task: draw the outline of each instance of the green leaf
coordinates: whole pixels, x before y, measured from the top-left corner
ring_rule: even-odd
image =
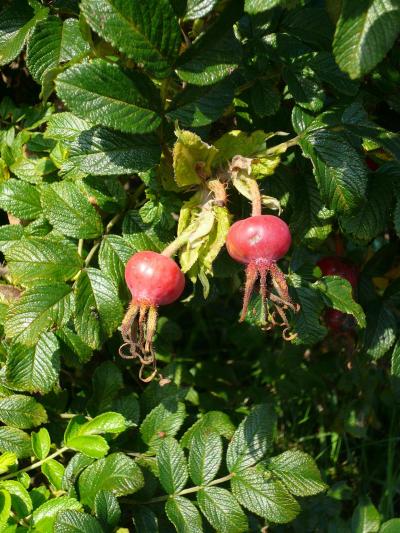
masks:
[[[73,510],[66,510],[58,513],[54,525],[54,530],[58,533],[103,533],[103,529],[98,521],[93,517],[87,514]]]
[[[332,54],[324,51],[321,51],[313,55],[310,65],[320,80],[328,84],[336,91],[345,95],[353,96],[358,92],[358,83],[350,79],[347,73],[340,70]],[[306,27],[305,29],[306,32],[310,33]],[[325,38],[326,34],[324,31],[323,35]],[[304,10],[302,9],[300,13]]]
[[[66,281],[71,279],[78,273],[82,266],[82,260],[78,254],[75,246],[71,245],[69,242],[56,237],[45,236],[47,237],[36,237],[24,238],[9,248],[6,254],[6,259],[13,279],[16,284],[25,286],[34,285],[39,281]]]
[[[125,216],[122,227],[122,233],[124,238],[136,251],[149,250],[160,252],[168,243],[170,234],[157,224],[146,224],[141,217],[139,212],[131,209]]]
[[[103,228],[100,216],[98,214],[87,198],[73,182],[62,181],[43,187],[41,195],[43,208],[46,217],[55,229],[68,236],[80,239],[92,239],[101,235]]]
[[[379,528],[379,533],[397,533],[398,530],[399,532],[400,524],[400,518],[395,518],[383,523],[380,529]]]
[[[359,207],[353,212],[347,215],[340,217],[340,222],[345,232],[350,234],[353,239],[364,243],[370,241],[385,230],[388,220],[390,214],[393,194],[393,185],[390,178],[388,180],[383,171],[381,175],[378,171],[369,176],[368,188],[365,199]]]
[[[300,143],[306,156],[311,157],[315,176],[320,189],[322,198],[328,207],[340,213],[348,213],[357,208],[365,198],[368,182],[365,165],[360,155],[345,137],[336,132],[322,129],[317,131],[311,131],[307,137],[315,152],[310,152],[303,143]]]
[[[313,176],[307,173],[300,182],[300,180],[295,180],[294,203],[294,211],[296,215],[291,222],[291,231],[310,247],[316,247],[326,239],[332,230],[331,218],[333,213],[326,208],[322,202],[320,194]]]
[[[49,453],[51,445],[51,441],[50,436],[46,428],[42,428],[37,432],[31,432],[31,441],[32,449],[36,457],[41,460],[47,457]]]
[[[92,357],[93,353],[92,349],[86,344],[83,341],[74,331],[65,326],[57,331],[56,334],[59,340],[61,340],[61,348],[63,352],[67,354],[69,349],[77,358],[80,362],[84,363],[88,361]]]
[[[178,533],[202,533],[203,529],[200,515],[197,509],[191,501],[183,497],[175,497],[167,500],[165,507],[165,511],[169,519],[175,527]]]
[[[187,0],[187,3],[185,17],[186,20],[192,20],[197,19],[203,17],[209,13],[214,8],[217,3],[217,0]]]
[[[376,533],[379,531],[380,523],[380,515],[378,511],[372,503],[368,497],[362,497],[359,502],[353,514],[351,522],[352,529],[352,533]]]
[[[169,494],[175,494],[184,488],[187,482],[188,478],[187,466],[185,456],[183,450],[178,443],[173,437],[166,437],[163,440],[158,450],[157,457],[159,472],[160,482],[164,489]]]
[[[300,511],[300,507],[296,500],[290,494],[281,482],[273,479],[266,479],[263,474],[255,468],[248,468],[233,477],[231,481],[232,490],[233,494],[237,499],[241,505],[250,511],[272,522],[281,523],[286,523],[292,521]]]
[[[12,178],[0,184],[0,206],[4,211],[24,220],[29,220],[37,218],[42,213],[42,209],[40,201],[40,195],[37,188],[26,182]]]
[[[140,431],[143,441],[150,447],[155,448],[159,448],[164,438],[170,436],[175,436],[183,423],[186,415],[185,405],[174,398],[168,398],[164,400],[149,413],[143,421],[140,427]]]
[[[88,268],[82,272],[77,281],[75,287],[75,326],[78,334],[87,345],[93,348],[99,348],[102,343],[106,338],[110,337],[120,324],[123,316],[123,310],[118,295],[116,287],[108,277],[99,270],[94,268]]]
[[[235,37],[232,27],[234,23],[242,14],[241,6],[240,2],[230,1],[226,7],[223,13],[219,15],[218,19],[208,30],[195,40],[193,44],[179,57],[177,73],[182,80],[195,85],[212,85],[231,74],[237,67],[241,58],[241,47],[238,41]]]
[[[280,106],[281,98],[280,94],[276,87],[263,80],[259,80],[252,86],[250,95],[252,106],[257,116],[264,117],[274,115],[278,110]]]
[[[49,459],[41,466],[41,470],[48,480],[55,488],[57,490],[61,490],[62,486],[62,481],[65,469],[63,465],[57,461],[53,459]]]
[[[167,77],[171,72],[171,68],[178,53],[181,40],[179,25],[171,6],[167,0],[149,0],[144,3],[139,0],[99,0],[95,5],[89,0],[83,0],[81,4],[82,11],[91,26],[101,37],[110,42],[113,46],[144,66],[144,68],[156,77]]]
[[[42,333],[53,325],[62,326],[69,320],[72,310],[71,291],[71,287],[63,283],[49,283],[47,284],[38,284],[34,287],[25,291],[18,299],[13,301],[10,306],[7,315],[5,327],[5,334],[16,342],[30,346],[35,345]]]
[[[1,251],[5,252],[9,247],[14,245],[14,243],[19,241],[22,237],[24,232],[23,227],[18,224],[16,225],[4,225],[0,227],[0,247]]]
[[[245,4],[244,8],[246,12],[252,15],[262,12],[266,10],[271,9],[279,5],[285,1],[283,0],[245,0]]]
[[[283,74],[285,80],[288,86],[288,89],[297,104],[314,112],[320,111],[324,107],[325,94],[320,81],[313,70],[308,66],[291,66],[285,68]]]
[[[11,504],[12,510],[16,513],[19,518],[24,518],[32,512],[32,501],[30,495],[24,486],[20,482],[12,480],[6,480],[1,482],[0,483],[0,487],[6,490],[10,493],[11,497]]]
[[[324,302],[319,291],[309,287],[298,286],[297,282],[294,291],[294,301],[300,304],[300,311],[295,315],[294,322],[294,330],[297,334],[296,343],[303,344],[313,344],[319,341],[327,335],[327,329],[320,323],[320,319],[324,306]]]
[[[5,452],[0,455],[0,472],[1,474],[6,473],[9,469],[9,467],[15,465],[17,461],[17,457],[15,453],[11,452]]]
[[[110,127],[129,133],[147,133],[155,130],[161,123],[161,119],[157,112],[160,108],[159,97],[156,89],[149,79],[136,71],[125,71],[118,66],[101,59],[96,59],[89,62],[73,66],[59,75],[56,81],[57,94],[74,113],[97,124]]]
[[[202,183],[202,179],[199,173],[205,177],[211,176],[211,165],[218,152],[215,147],[202,141],[200,137],[194,133],[189,131],[179,131],[177,134],[177,141],[174,146],[173,153],[173,160],[175,180],[179,187],[183,187]]]
[[[69,157],[62,167],[63,172],[73,171],[88,174],[103,175],[130,174],[150,169],[159,162],[161,151],[160,145],[156,138],[143,136],[122,134],[105,128],[97,127],[81,133],[77,139],[68,143]]]
[[[232,101],[234,96],[233,85],[229,79],[213,85],[204,87],[188,86],[172,100],[167,116],[174,121],[178,120],[180,125],[187,127],[200,127],[211,123],[217,120],[223,113]]]
[[[97,461],[86,468],[79,478],[79,489],[82,503],[88,505],[93,508],[96,495],[100,490],[107,490],[112,492],[116,496],[131,494],[139,490],[144,485],[143,476],[140,469],[133,460],[121,453],[113,453],[106,457]]]
[[[205,430],[197,431],[193,434],[193,438],[191,443],[189,459],[189,467],[190,477],[196,485],[205,485],[212,481],[216,475],[221,464],[223,450],[221,437],[213,429]]]
[[[22,0],[14,0],[0,15],[0,66],[5,65],[15,59],[22,49],[27,38],[37,22],[46,17],[48,9],[43,7],[34,11],[26,1]]]
[[[47,422],[47,415],[43,406],[32,397],[15,394],[7,397],[0,398],[0,419],[4,424],[22,429],[27,429],[38,426]]]
[[[395,346],[392,353],[391,362],[391,373],[394,377],[399,378],[400,378],[400,341],[398,341]]]
[[[210,428],[219,435],[221,435],[230,441],[235,431],[235,427],[227,414],[219,411],[210,411],[205,414],[190,428],[186,431],[181,440],[181,446],[190,448],[194,440],[202,433]]]
[[[58,496],[57,498],[47,501],[38,507],[32,514],[32,523],[35,529],[36,530],[41,533],[47,533],[53,530],[55,522],[59,513],[66,510],[73,510],[80,511],[82,507],[81,503],[74,498],[66,496]]]
[[[88,403],[88,409],[91,414],[95,414],[104,412],[110,409],[112,403],[115,399],[118,393],[123,386],[123,379],[121,371],[117,366],[110,361],[107,361],[96,367],[92,379],[93,394]]]
[[[113,412],[107,412],[97,416],[83,425],[80,429],[79,435],[93,435],[105,433],[117,434],[122,432],[127,429],[127,425],[125,419],[121,414]]]
[[[11,452],[15,454],[18,458],[24,458],[28,457],[32,454],[31,441],[29,435],[23,431],[19,429],[5,426],[0,428],[0,451],[5,452]]]
[[[114,282],[116,286],[120,289],[125,286],[125,266],[130,257],[137,251],[127,240],[120,236],[109,234],[110,235],[105,235],[101,242],[98,259],[101,270],[107,274]]]
[[[121,518],[121,510],[117,499],[111,491],[100,490],[96,495],[94,504],[95,506],[95,512],[96,516],[104,528],[113,529],[118,526]]]
[[[157,516],[146,506],[136,506],[133,510],[133,521],[136,528],[137,533],[159,533],[159,528]]]
[[[128,424],[137,426],[140,418],[140,408],[139,403],[134,393],[130,393],[123,396],[119,396],[113,401],[111,405],[111,409],[115,412],[122,414]]]
[[[79,476],[84,469],[95,461],[91,458],[81,453],[76,453],[71,459],[65,469],[62,484],[63,490],[70,492],[74,492],[75,488],[74,486]]]
[[[46,393],[50,391],[58,380],[60,366],[59,353],[59,345],[53,332],[47,332],[40,335],[38,342],[34,347],[27,347],[20,344],[13,344],[9,351],[6,370],[7,384],[15,390],[31,392]]]
[[[267,404],[260,404],[252,409],[250,413],[241,423],[235,432],[227,450],[226,462],[230,472],[238,472],[255,464],[261,460],[271,449],[275,432],[276,418],[273,408]]]
[[[11,513],[11,497],[10,493],[6,490],[4,489],[0,489],[0,527],[4,530],[5,525]]]
[[[216,156],[215,164],[225,164],[236,155],[240,155],[246,157],[250,157],[254,156],[260,152],[265,151],[267,135],[263,130],[257,130],[249,134],[248,132],[237,130],[231,130],[220,137],[214,144],[219,151]]]
[[[41,334],[55,324],[62,327],[69,319],[72,311],[72,296],[71,287],[63,283],[49,283],[47,284],[38,284],[34,287],[26,290],[18,300],[14,300],[10,306],[5,325],[5,333],[7,337],[12,338],[16,342],[31,346],[35,345],[39,339]]]
[[[346,280],[337,276],[325,276],[313,284],[322,293],[329,303],[330,306],[345,313],[353,315],[357,321],[359,327],[364,328],[366,324],[365,313],[359,304],[354,301],[352,294],[352,285]]]
[[[393,345],[396,340],[397,326],[397,321],[391,309],[382,303],[378,302],[374,302],[366,310],[367,325],[365,330],[363,342],[366,351],[373,359],[378,359],[384,355]]]
[[[98,435],[84,435],[82,436],[75,436],[69,439],[66,444],[70,448],[80,452],[92,458],[98,459],[103,457],[107,454],[109,450],[109,446],[106,440],[102,437]]]
[[[56,67],[60,64],[78,56],[88,53],[90,49],[89,45],[85,42],[80,32],[78,20],[70,18],[63,21],[57,16],[51,16],[37,24],[28,42],[26,63],[33,78],[38,82],[42,82],[44,75],[48,70]]]
[[[361,0],[355,3],[350,0],[343,0],[341,13],[336,29],[333,46],[336,61],[341,69],[349,74],[352,79],[359,78],[374,68],[384,57],[393,45],[400,29],[400,6],[396,0]]]
[[[315,462],[312,457],[305,453],[297,450],[290,450],[270,459],[268,463],[268,468],[272,471],[275,476],[279,478],[289,491],[296,496],[311,496],[323,491],[327,488],[326,484],[322,482],[319,470]]]
[[[215,530],[221,533],[243,533],[249,531],[247,518],[243,511],[238,503],[228,490],[217,487],[206,487],[197,492],[197,502],[202,512]]]
[[[52,114],[47,121],[47,126],[44,137],[62,141],[72,141],[76,139],[85,131],[90,129],[91,125],[86,121],[76,116],[70,112],[63,112]]]

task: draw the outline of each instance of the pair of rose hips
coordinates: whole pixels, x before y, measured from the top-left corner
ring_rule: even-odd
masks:
[[[132,295],[132,301],[123,321],[121,330],[125,345],[129,347],[130,355],[126,355],[120,350],[121,355],[125,357],[138,357],[144,365],[155,364],[154,356],[152,352],[152,339],[155,332],[158,306],[170,304],[180,297],[185,285],[185,278],[177,263],[168,256],[151,251],[144,251],[135,253],[128,261],[125,271],[126,282]],[[260,291],[264,306],[267,301],[267,276],[270,276],[274,292],[269,294],[268,299],[272,301],[282,323],[288,329],[288,324],[284,310],[288,308],[295,309],[295,305],[291,302],[285,277],[275,263],[286,254],[291,244],[291,236],[287,224],[278,217],[271,215],[257,215],[234,223],[228,233],[226,243],[228,252],[233,259],[247,265],[245,292],[241,321],[245,318],[251,294],[258,277],[260,278]],[[274,313],[269,316],[271,322],[275,324]]]

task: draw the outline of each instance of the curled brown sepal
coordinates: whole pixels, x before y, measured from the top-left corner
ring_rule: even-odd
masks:
[[[157,374],[157,368],[156,359],[153,347],[153,338],[156,330],[157,320],[157,307],[144,304],[138,304],[132,301],[122,322],[121,328],[121,332],[124,343],[119,347],[119,355],[125,359],[139,359],[141,366],[139,373],[139,378],[144,382],[151,382]],[[151,373],[147,376],[144,375],[145,371],[149,370],[151,366]]]
[[[259,279],[262,310],[262,317],[265,324],[265,329],[269,330],[277,326],[283,328],[282,334],[283,340],[290,341],[296,338],[297,334],[290,332],[290,325],[286,313],[288,309],[296,313],[300,308],[299,304],[293,302],[289,294],[288,286],[284,275],[277,265],[275,261],[267,260],[257,260],[249,263],[246,270],[246,279],[242,311],[240,318],[240,322],[244,321],[246,317],[250,300],[257,280]],[[273,308],[272,313],[269,308],[271,304]]]

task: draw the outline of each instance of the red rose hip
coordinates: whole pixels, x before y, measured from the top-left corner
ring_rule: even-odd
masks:
[[[291,244],[291,235],[288,227],[286,223],[278,217],[271,215],[257,215],[234,223],[229,230],[227,238],[227,247],[229,255],[237,261],[245,264],[262,259],[273,261],[278,260],[288,252]]]
[[[155,357],[152,346],[152,340],[156,330],[157,320],[157,307],[169,304],[177,300],[182,293],[185,285],[184,275],[175,261],[166,255],[150,251],[144,251],[134,254],[129,260],[125,269],[125,277],[127,285],[132,295],[132,299],[128,310],[122,322],[121,331],[124,342],[119,351],[120,355],[125,358],[138,358],[142,364],[139,376],[143,381],[150,381],[157,374]],[[143,370],[148,365],[153,365],[153,371],[147,378],[143,378]],[[126,355],[123,351],[128,346],[130,355]]]
[[[291,236],[289,228],[285,222],[278,217],[271,215],[255,215],[248,218],[234,223],[228,232],[226,244],[229,255],[237,261],[247,265],[245,291],[240,322],[245,319],[249,303],[256,281],[260,279],[260,293],[263,304],[263,313],[264,317],[268,316],[269,322],[273,325],[277,324],[275,315],[278,314],[280,319],[280,325],[284,327],[284,337],[289,339],[294,337],[287,334],[289,325],[285,312],[287,308],[297,311],[298,307],[291,301],[285,277],[275,262],[282,258],[289,250],[291,243]],[[270,301],[274,306],[274,312],[270,313],[268,307]],[[272,291],[268,294],[267,282],[269,277]]]
[[[130,258],[125,269],[125,277],[127,285],[132,295],[133,301],[139,305],[146,304],[150,306],[154,306],[167,305],[177,300],[182,293],[185,285],[184,275],[174,260],[159,253],[151,251],[143,251],[137,253]]]

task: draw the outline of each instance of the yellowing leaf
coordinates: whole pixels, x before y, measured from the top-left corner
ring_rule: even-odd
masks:
[[[175,180],[179,187],[183,187],[202,183],[202,178],[205,179],[211,175],[211,165],[217,154],[218,150],[213,146],[203,142],[199,136],[189,131],[179,131],[177,134],[178,139],[173,150],[173,163],[175,175]]]

